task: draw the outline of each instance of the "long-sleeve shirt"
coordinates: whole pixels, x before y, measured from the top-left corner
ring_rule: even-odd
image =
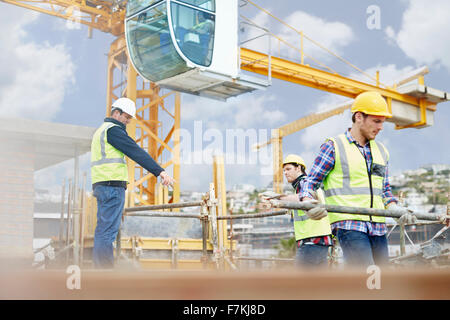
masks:
[[[301,191],[299,198],[302,199],[306,197],[312,198],[311,191],[314,191],[318,189],[327,175],[333,170],[335,162],[335,148],[332,140],[327,140],[320,148],[319,154],[316,158],[309,174],[307,178],[303,181]],[[333,232],[338,228],[342,229],[359,231],[367,233],[371,235],[384,235],[387,231],[385,223],[368,222],[352,220],[346,220],[342,221],[336,222],[331,225]],[[393,195],[391,187],[389,183],[388,172],[387,168],[389,164],[386,164],[386,169],[383,181],[383,187],[382,198],[385,206],[392,202],[397,202],[397,199]],[[369,168],[371,168],[372,160],[372,156],[369,141],[364,146],[360,146],[357,142],[351,135],[349,129],[344,133],[350,143],[355,143],[361,152],[365,159]]]
[[[107,141],[114,147],[122,152],[128,157],[140,165],[155,176],[158,177],[164,169],[144,150],[130,137],[126,131],[126,126],[122,123],[112,118],[105,118],[104,122],[111,122],[118,125],[110,128],[107,132]]]

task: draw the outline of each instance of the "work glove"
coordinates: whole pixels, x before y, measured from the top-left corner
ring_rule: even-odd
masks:
[[[440,219],[439,220],[441,223],[446,225],[446,227],[450,227],[450,216],[443,214],[445,215],[440,216]]]
[[[307,216],[311,219],[314,220],[319,220],[327,216],[327,210],[324,208],[320,207],[316,207],[306,211]],[[301,202],[305,203],[317,204],[320,202],[317,200],[312,199],[303,201]]]
[[[279,194],[272,191],[266,191],[262,193],[259,193],[258,195],[262,201],[266,201],[274,199],[278,199],[284,195],[280,194]]]
[[[395,203],[391,203],[388,207],[388,210],[406,210],[410,212],[408,213],[406,213],[401,216],[397,221],[399,224],[413,224],[417,223],[417,217],[411,213],[413,212]]]

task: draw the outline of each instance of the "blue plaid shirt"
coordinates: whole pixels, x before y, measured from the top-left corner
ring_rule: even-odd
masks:
[[[334,144],[330,139],[320,147],[320,153],[315,160],[307,178],[302,181],[300,199],[306,197],[313,198],[310,192],[318,189],[325,178],[331,171],[334,167],[335,161],[335,153]],[[379,223],[367,221],[346,220],[342,221],[336,222],[330,226],[334,234],[337,228],[358,231],[367,233],[370,235],[375,235],[380,236],[386,234],[387,230],[385,223]],[[387,166],[389,164],[386,164],[386,169],[385,176],[383,180],[383,189],[382,198],[385,206],[392,202],[397,202],[397,201],[392,192],[389,182]],[[364,156],[367,162],[369,168],[371,168],[372,158],[369,141],[364,146],[360,146],[351,135],[350,129],[345,132],[345,134],[350,143],[355,143]]]

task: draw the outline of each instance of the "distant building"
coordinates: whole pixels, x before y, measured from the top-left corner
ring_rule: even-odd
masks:
[[[428,165],[422,166],[422,168],[428,171],[432,171],[434,175],[435,174],[439,173],[441,171],[446,170],[450,170],[450,165],[448,164],[430,164]]]
[[[418,168],[420,169],[412,170],[408,170],[404,171],[404,174],[412,176],[419,176],[423,174],[425,174],[429,171],[424,168]]]
[[[256,189],[257,188],[253,185],[249,184],[237,184],[232,187],[231,191],[242,192],[249,193],[253,193]]]

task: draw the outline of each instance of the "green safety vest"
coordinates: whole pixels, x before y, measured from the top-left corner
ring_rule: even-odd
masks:
[[[329,235],[331,235],[331,231],[330,224],[328,216],[323,218],[320,220],[314,220],[310,219],[303,210],[298,210],[295,212],[294,210],[294,227],[295,237],[296,241],[308,238]],[[322,204],[324,202],[319,192],[317,192],[319,200]]]
[[[326,204],[335,205],[356,207],[386,209],[382,199],[383,185],[383,181],[387,167],[389,156],[387,149],[381,143],[370,140],[370,145],[372,157],[372,166],[370,173],[363,155],[354,142],[350,143],[344,133],[337,137],[328,139],[333,141],[335,149],[335,163],[334,167],[323,181]],[[385,222],[385,217],[337,213],[329,212],[330,223],[346,220],[357,220],[362,221]]]
[[[109,122],[104,122],[97,130],[94,134],[91,145],[91,172],[92,184],[103,181],[128,181],[128,170],[125,155],[120,151],[107,142],[107,130],[112,127],[119,125]]]

